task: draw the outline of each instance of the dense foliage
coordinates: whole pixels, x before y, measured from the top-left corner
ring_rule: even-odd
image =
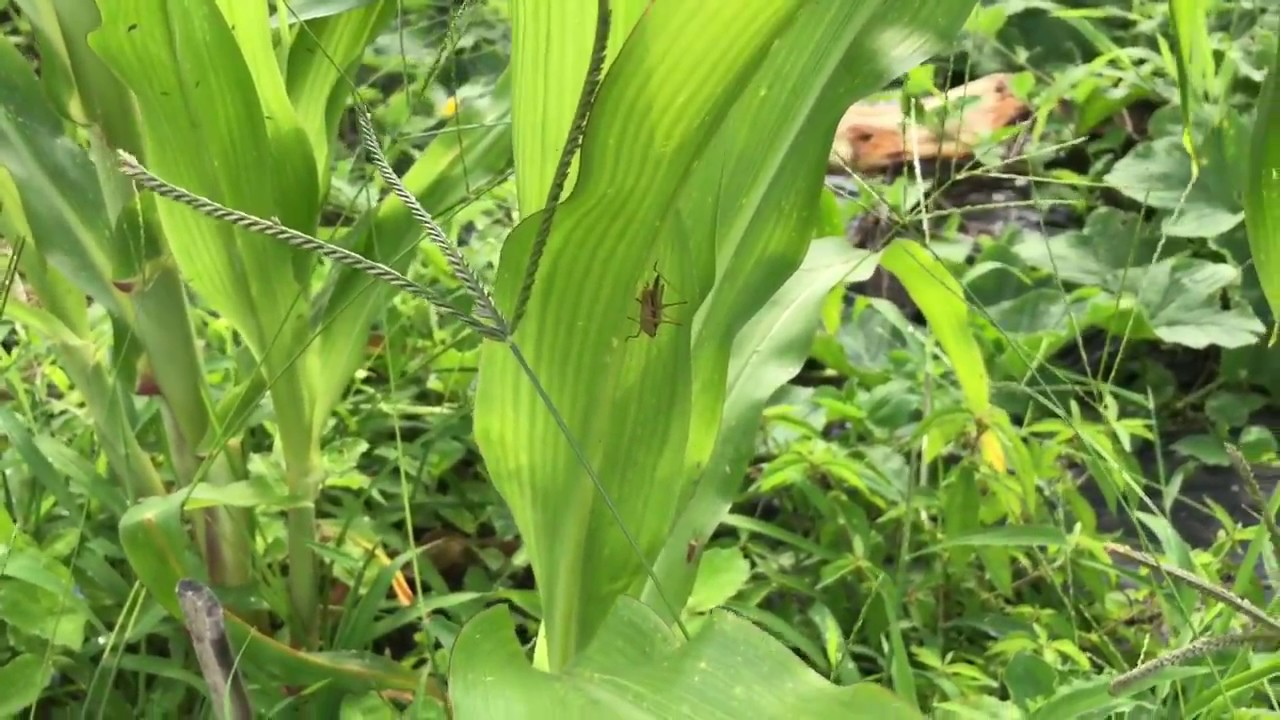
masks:
[[[895,718],[1270,717],[1280,629],[1265,615],[1280,565],[1277,347],[1271,343],[1280,288],[1280,94],[1280,9],[1248,0],[1095,2],[770,0],[748,15],[718,2],[613,0],[610,25],[597,23],[597,0],[457,0],[242,2],[231,0],[14,0],[0,5],[0,246],[9,259],[0,393],[0,715],[203,716],[220,700],[177,585],[185,577],[209,586],[223,607],[245,702],[268,717],[814,717],[871,709]],[[945,133],[964,103],[927,101],[998,72],[1028,110],[1017,124],[989,129],[962,158],[912,149],[888,171],[824,168],[843,109],[880,91],[903,121]],[[119,149],[167,183],[231,209],[213,218],[119,170]],[[553,191],[572,125],[589,116],[564,194]],[[375,279],[336,246],[381,263],[405,293]],[[1191,647],[1179,662],[1125,674],[1169,651]],[[603,41],[601,87],[592,94],[592,50]]]

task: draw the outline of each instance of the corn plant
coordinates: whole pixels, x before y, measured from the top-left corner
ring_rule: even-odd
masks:
[[[449,697],[458,717],[618,716],[688,717],[789,716],[802,705],[816,716],[870,710],[910,717],[913,697],[895,700],[873,686],[838,688],[816,676],[761,630],[727,613],[715,614],[691,637],[681,612],[696,570],[696,547],[717,525],[741,476],[763,404],[805,358],[819,308],[832,286],[872,263],[837,240],[810,243],[813,236],[834,231],[823,210],[821,178],[835,124],[847,105],[940,49],[965,20],[974,3],[939,1],[909,5],[835,0],[773,0],[744,11],[716,2],[514,2],[513,131],[519,200],[525,219],[506,240],[492,297],[424,211],[416,213],[475,303],[468,323],[485,338],[476,397],[476,433],[490,476],[510,506],[533,564],[544,614],[535,670],[528,665],[504,608],[491,608],[467,625],[453,650]],[[289,229],[246,206],[229,207],[179,187],[180,179],[125,157],[126,174],[166,197],[295,247],[313,250],[436,303],[439,298],[385,266]],[[580,136],[584,141],[576,169],[569,163]],[[904,268],[916,254],[897,250]]]
[[[128,151],[182,184],[273,219],[278,225],[316,234],[330,184],[339,124],[353,87],[347,78],[364,50],[398,12],[394,2],[346,3],[299,18],[249,0],[22,1],[18,4],[35,29],[41,56],[40,78],[8,40],[0,40],[0,222],[30,298],[8,303],[9,317],[54,346],[59,364],[78,391],[117,489],[106,489],[97,509],[120,509],[120,541],[135,574],[167,612],[180,616],[175,590],[180,576],[207,577],[218,588],[262,595],[289,626],[289,645],[276,641],[260,611],[233,614],[228,625],[249,663],[285,683],[303,685],[323,681],[417,690],[417,676],[392,663],[362,656],[300,653],[315,648],[321,634],[314,503],[324,475],[319,463],[321,432],[355,371],[366,359],[365,338],[392,291],[341,265],[325,272],[315,257],[141,193],[115,169],[115,150]],[[492,113],[464,107],[403,178],[409,193],[437,208],[465,202],[472,183],[495,176],[511,163],[503,81]],[[376,204],[336,239],[343,246],[404,269],[415,256],[419,233],[403,201],[391,198]],[[244,342],[230,386],[213,386],[195,330],[188,289]],[[264,398],[269,396],[275,449],[283,459],[288,489],[276,494],[249,480],[241,439]],[[287,513],[288,592],[260,582],[252,509],[266,506]],[[136,436],[146,402],[158,402],[167,444],[161,457],[144,450]],[[17,520],[0,511],[6,546],[37,552]],[[33,470],[42,459],[32,443],[18,442]],[[195,525],[195,552],[183,525],[183,509]],[[21,422],[9,417],[4,431],[16,440]]]

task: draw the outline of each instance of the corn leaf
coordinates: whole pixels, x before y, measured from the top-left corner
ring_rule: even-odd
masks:
[[[90,36],[90,44],[134,93],[142,120],[144,153],[147,167],[165,180],[234,208],[309,232],[317,223],[318,184],[310,145],[294,114],[287,109],[274,60],[267,69],[261,30],[240,29],[238,37],[214,0],[122,0],[102,4],[103,26]],[[276,383],[271,387],[287,455],[308,448],[311,436],[308,388],[311,363],[292,364],[308,335],[306,286],[314,259],[267,237],[243,231],[166,200],[157,200],[157,214],[171,253],[183,275],[208,305],[233,324]],[[243,22],[266,24],[265,15],[251,13]]]
[[[688,248],[673,246],[674,235],[662,229],[682,182],[759,61],[803,4],[797,0],[776,0],[745,14],[727,5],[708,3],[655,3],[638,24],[606,76],[594,109],[580,163],[579,190],[561,206],[525,321],[516,336],[525,357],[615,503],[624,524],[650,559],[662,545],[689,477],[681,456],[688,433],[690,393],[690,319],[700,300],[688,282]],[[643,566],[535,390],[507,348],[490,345],[482,350],[476,401],[476,436],[493,480],[510,505],[529,550],[543,601],[551,669],[558,668],[589,640],[618,594],[637,588]],[[685,302],[682,323],[630,341],[637,289],[656,264],[670,273],[671,297]],[[518,291],[537,216],[521,224],[504,244],[494,295],[508,309]],[[515,22],[546,23],[552,15],[533,12],[545,4],[529,3]],[[516,122],[538,122],[522,116],[517,91]],[[513,63],[538,61],[518,54]]]
[[[13,178],[10,190],[0,197],[0,212],[17,212],[20,204],[37,251],[56,269],[89,296],[113,313],[120,313],[119,293],[111,286],[111,265],[102,248],[112,231],[105,202],[91,161],[82,149],[63,132],[62,119],[48,102],[29,65],[7,38],[0,41],[0,166]]]
[[[1252,133],[1252,152],[1249,156],[1244,195],[1245,218],[1252,260],[1273,318],[1280,318],[1280,34],[1272,63],[1259,98]]]
[[[869,278],[877,265],[875,255],[851,247],[842,235],[814,241],[802,266],[739,333],[729,362],[723,416],[718,442],[693,495],[674,526],[656,564],[656,574],[679,610],[692,589],[699,564],[688,562],[688,542],[703,543],[712,534],[739,495],[743,474],[754,450],[761,413],[776,390],[792,378],[808,357],[821,307],[831,287],[842,282],[856,282]],[[656,588],[650,582],[641,597],[662,614]]]
[[[352,87],[345,73],[352,69],[366,48],[397,11],[397,3],[380,0],[376,2],[347,2],[340,13],[329,12],[312,16],[305,13],[297,15],[306,21],[305,26],[293,28],[294,37],[288,49],[288,58],[285,72],[288,94],[297,110],[300,123],[310,139],[319,176],[327,180],[321,189],[326,192],[333,146],[336,141],[338,121],[346,107]],[[287,17],[294,18],[298,8],[291,7]]]
[[[648,607],[625,598],[615,607],[595,642],[560,675],[532,670],[514,636],[514,627],[506,607],[493,607],[475,616],[462,630],[455,646],[449,674],[453,716],[459,720],[555,720],[607,718],[682,720],[829,718],[877,717],[886,720],[920,718],[919,714],[883,688],[867,683],[844,687],[833,685],[805,665],[795,654],[763,631],[731,613],[717,610],[693,639],[683,643]]]
[[[972,2],[899,4],[773,1],[756,4],[748,15],[731,6],[690,1],[654,3],[642,11],[607,72],[589,124],[574,192],[560,208],[528,311],[515,340],[645,557],[640,560],[535,390],[506,348],[484,348],[477,394],[477,437],[492,477],[512,508],[531,556],[543,601],[549,665],[556,671],[589,641],[616,597],[644,587],[644,568],[669,539],[673,522],[712,455],[721,424],[730,355],[736,335],[801,264],[818,219],[822,171],[835,125],[850,102],[920,60],[960,27]],[[520,86],[522,77],[552,77],[532,52],[514,56],[517,174],[545,169],[545,156],[530,150],[522,124],[578,91],[535,102]],[[504,246],[495,295],[509,310],[523,273],[537,215],[518,227]],[[657,269],[663,285],[667,324],[636,328],[639,293]],[[539,3],[518,5],[516,34],[550,32],[551,13]],[[521,207],[538,207],[537,191],[521,185]],[[549,142],[563,144],[563,135],[549,129]]]
[[[527,216],[544,206],[565,139],[570,128],[578,98],[588,66],[597,16],[597,0],[543,3],[518,0],[512,3],[512,62],[513,103],[524,119],[515,124],[512,140],[516,159],[517,194],[521,213]],[[605,68],[611,66],[630,30],[652,0],[610,0],[609,5],[612,17]],[[574,178],[571,174],[566,190],[573,188]]]

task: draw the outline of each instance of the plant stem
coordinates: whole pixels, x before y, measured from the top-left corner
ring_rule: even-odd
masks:
[[[319,642],[318,612],[320,607],[316,560],[313,547],[316,541],[316,516],[314,503],[319,487],[318,462],[318,446],[313,443],[309,427],[296,422],[302,418],[278,412],[280,423],[279,441],[284,455],[288,487],[296,505],[288,510],[286,523],[287,531],[288,583],[291,609],[289,623],[292,644],[299,649],[314,649]],[[280,406],[287,383],[282,383],[273,388],[273,400]]]
[[[319,602],[316,565],[312,545],[315,541],[315,508],[312,502],[289,509],[287,517],[287,537],[289,568],[288,575],[289,596],[292,608],[290,623],[292,644],[299,648],[311,648],[316,646],[319,638],[317,621]]]

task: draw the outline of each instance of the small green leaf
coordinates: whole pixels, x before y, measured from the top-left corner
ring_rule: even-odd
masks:
[[[1003,680],[1013,699],[1023,707],[1027,707],[1030,701],[1051,694],[1054,690],[1057,683],[1057,672],[1041,657],[1025,652],[1019,652],[1010,659],[1005,669]]]
[[[193,555],[182,523],[181,508],[183,498],[180,493],[146,499],[131,507],[121,519],[119,526],[120,541],[126,557],[139,579],[161,605],[175,617],[181,616],[175,590],[180,579],[187,577],[200,577],[199,562]]]
[[[1229,428],[1239,427],[1246,424],[1251,414],[1267,404],[1267,399],[1256,393],[1247,393],[1227,391],[1220,391],[1212,394],[1205,402],[1205,412],[1213,421]]]
[[[0,694],[0,717],[11,717],[36,703],[44,689],[48,685],[53,671],[51,666],[46,664],[41,656],[33,654],[23,654],[15,657],[0,668],[0,688],[5,688]]]
[[[1029,720],[1059,720],[1063,718],[1105,717],[1107,712],[1132,705],[1131,701],[1112,696],[1109,691],[1110,678],[1102,678],[1079,683],[1070,684],[1060,688],[1052,698],[1038,707],[1031,714]]]
[[[1020,525],[991,527],[947,537],[913,554],[914,558],[944,549],[955,547],[1055,547],[1065,545],[1067,541],[1065,533],[1059,528],[1052,526]]]
[[[1089,213],[1083,230],[1046,237],[1033,233],[1027,233],[1013,245],[1014,254],[1028,265],[1073,284],[1101,286],[1109,290],[1116,289],[1109,285],[1124,269],[1148,265],[1164,257],[1181,253],[1188,246],[1184,240],[1164,239],[1139,215],[1104,206]],[[1157,249],[1163,254],[1156,257]]]
[[[79,651],[84,644],[86,616],[71,608],[77,603],[64,602],[64,594],[71,592],[55,593],[21,582],[4,580],[0,582],[0,619],[15,632],[40,638],[72,651]]]
[[[1206,464],[1218,466],[1229,466],[1231,462],[1224,445],[1220,439],[1210,435],[1198,434],[1184,437],[1172,444],[1171,449],[1182,455],[1194,458]]]
[[[690,612],[705,612],[721,606],[739,592],[750,577],[751,565],[739,548],[710,548],[703,553],[699,565],[698,574],[686,608]]]

